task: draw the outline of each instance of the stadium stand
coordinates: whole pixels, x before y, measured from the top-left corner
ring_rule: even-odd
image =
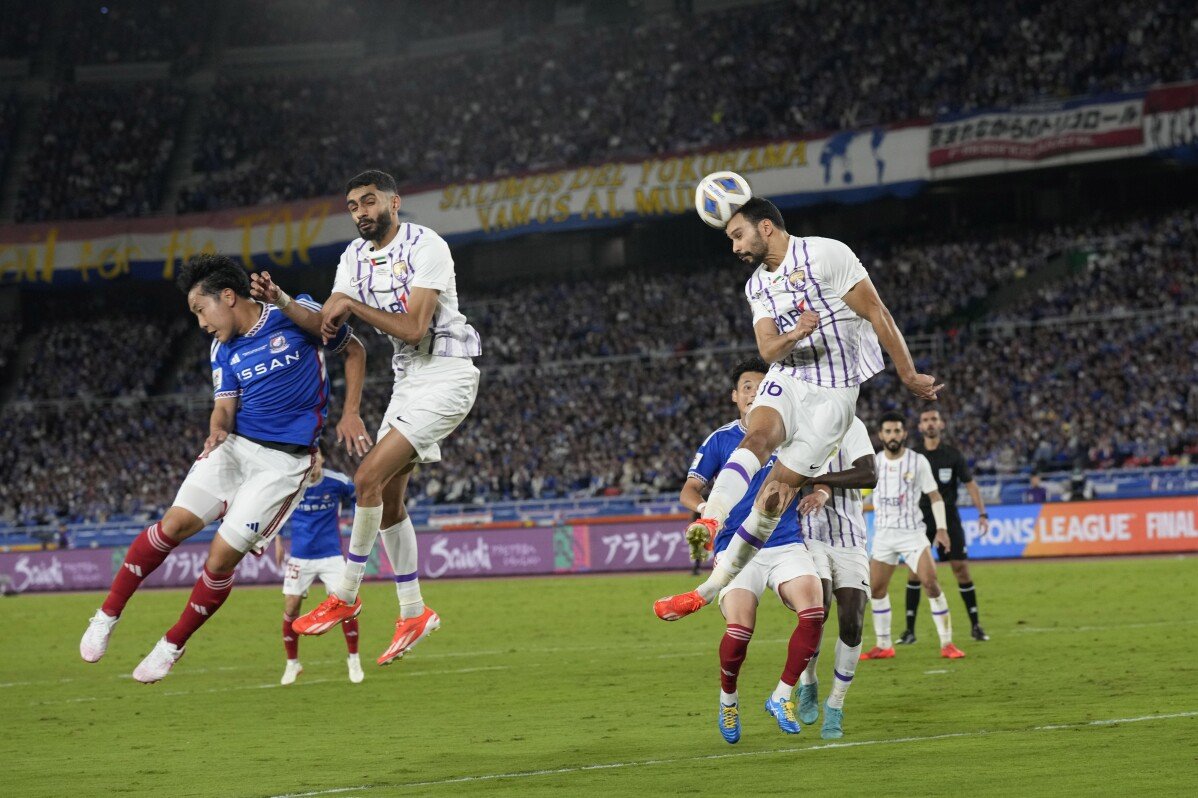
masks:
[[[927,245],[902,244],[866,263],[903,324],[941,329],[916,352],[951,387],[942,404],[953,433],[981,473],[1188,464],[1198,450],[1198,348],[1195,276],[1181,267],[1198,249],[1198,208],[1183,208],[1164,213],[1011,234],[975,230],[975,238]],[[464,307],[484,337],[483,382],[473,413],[444,447],[445,466],[424,467],[414,481],[414,496],[427,503],[654,493],[676,489],[698,436],[728,419],[726,370],[752,348],[737,267],[713,262],[681,282],[667,270],[567,283],[534,283],[506,287]],[[13,522],[51,517],[92,518],[144,510],[167,502],[203,438],[209,402],[208,345],[180,306],[167,320],[137,321],[130,315],[48,323],[39,334],[38,354],[22,374],[0,444],[11,455],[0,463],[0,518]],[[988,278],[981,293],[1055,268],[1061,273],[973,324],[955,326],[962,301],[941,304],[942,296]],[[390,390],[390,346],[382,336],[364,330],[372,375],[362,407],[371,430]],[[862,393],[861,412],[867,419],[890,407],[917,410],[891,376],[872,381]],[[678,307],[707,307],[701,327]],[[140,398],[156,383],[175,396]],[[349,472],[354,465],[335,452],[330,461]],[[138,456],[155,458],[149,467],[136,467]],[[177,362],[177,382],[163,381]],[[1179,362],[1191,377],[1178,380]],[[330,429],[325,447],[335,449]]]

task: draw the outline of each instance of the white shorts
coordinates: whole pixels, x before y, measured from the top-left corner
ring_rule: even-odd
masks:
[[[288,596],[305,596],[316,578],[319,578],[326,588],[326,592],[331,592],[340,581],[345,563],[345,559],[339,555],[316,559],[290,558],[286,564],[282,593]]]
[[[832,546],[820,541],[807,539],[807,545],[820,578],[831,583],[834,590],[847,587],[866,591],[870,591],[870,574],[867,553],[863,547]]]
[[[480,373],[469,359],[434,356],[419,356],[407,362],[404,374],[397,377],[391,398],[376,437],[379,441],[392,429],[397,430],[415,449],[418,463],[433,463],[442,460],[439,443],[451,434],[471,410],[477,395]]]
[[[877,529],[872,543],[871,558],[890,565],[898,565],[900,558],[913,570],[917,567],[922,552],[930,548],[926,534],[923,530],[915,531],[896,529]]]
[[[218,534],[237,551],[261,553],[278,532],[297,506],[304,482],[315,461],[311,454],[294,455],[265,447],[231,433],[224,442],[207,455],[196,460],[180,488],[173,503],[201,518],[205,525],[223,517]]]
[[[760,407],[771,407],[782,416],[786,438],[778,450],[778,460],[788,468],[802,475],[810,477],[820,473],[837,451],[854,418],[859,387],[833,388],[821,387],[773,368],[763,380],[750,412]]]
[[[728,592],[735,589],[742,589],[750,591],[759,599],[767,588],[777,592],[781,585],[793,579],[804,576],[818,576],[815,565],[807,548],[801,542],[779,546],[762,548],[755,556],[729,584],[720,591],[719,598],[721,602]]]

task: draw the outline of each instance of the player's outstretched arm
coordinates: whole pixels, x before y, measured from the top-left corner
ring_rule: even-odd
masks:
[[[843,297],[844,303],[858,315],[871,323],[881,344],[894,363],[899,377],[914,395],[925,400],[934,401],[944,384],[937,384],[933,376],[918,373],[903,336],[869,278],[865,277],[854,285]]]
[[[361,397],[366,375],[366,350],[356,336],[351,336],[342,351],[344,362],[346,382],[346,394],[343,405],[343,411],[335,430],[338,443],[345,446],[347,453],[361,457],[369,451],[373,443],[360,416]]]
[[[341,293],[334,293],[325,304],[322,312],[323,322],[322,335],[326,338],[331,338],[348,313],[352,313],[364,322],[373,326],[380,331],[413,346],[418,345],[427,333],[436,308],[439,290],[417,287],[408,295],[406,311],[393,312],[376,309]]]
[[[277,307],[292,321],[312,337],[321,337],[321,314],[313,311],[300,303],[296,302],[273,281],[268,271],[250,275],[251,283],[251,296],[256,300],[273,304]]]
[[[759,351],[763,359],[768,363],[778,362],[790,354],[796,344],[813,333],[819,324],[819,316],[814,311],[804,310],[800,316],[794,329],[784,333],[778,332],[777,325],[772,318],[759,319],[753,327]]]

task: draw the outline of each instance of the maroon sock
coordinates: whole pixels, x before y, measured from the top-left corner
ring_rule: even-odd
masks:
[[[122,613],[129,599],[142,583],[165,559],[178,544],[161,532],[161,522],[156,522],[145,529],[133,542],[128,549],[123,563],[114,578],[110,591],[101,608],[107,615],[115,617]]]
[[[184,646],[191,635],[213,615],[225,601],[232,589],[234,577],[233,573],[220,575],[211,573],[205,566],[193,589],[187,606],[176,624],[164,635],[168,642],[179,647]]]
[[[357,654],[359,649],[359,622],[357,618],[353,618],[343,622],[342,626],[345,637],[347,648],[349,654]]]
[[[293,660],[298,658],[298,636],[292,628],[292,623],[296,617],[284,614],[282,626],[283,638],[287,659]]]
[[[735,624],[728,624],[725,634],[720,642],[719,651],[721,666],[721,684],[723,692],[732,693],[736,691],[739,671],[747,655],[747,652],[753,629]]]
[[[821,606],[804,609],[798,613],[798,623],[789,641],[787,658],[781,679],[784,683],[793,686],[798,682],[799,676],[806,668],[812,656],[819,646],[821,640],[825,613]]]

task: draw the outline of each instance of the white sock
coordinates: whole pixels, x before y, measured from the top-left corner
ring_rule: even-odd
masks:
[[[720,556],[718,564],[713,569],[707,580],[697,588],[697,592],[708,603],[714,600],[721,590],[733,580],[756,554],[778,525],[780,517],[773,517],[762,514],[753,508],[741,526],[732,537],[728,546]]]
[[[722,526],[732,510],[746,494],[753,479],[761,468],[761,464],[756,455],[744,448],[738,448],[733,453],[718,474],[709,493],[704,510],[703,517],[715,519]]]
[[[828,706],[839,709],[843,707],[844,698],[851,684],[856,665],[859,660],[862,646],[859,642],[856,646],[848,646],[838,638],[834,655],[834,679],[832,688],[827,700]]]
[[[929,599],[934,622],[940,639],[940,644],[942,648],[952,642],[952,624],[947,600],[943,592],[938,597]]]
[[[382,505],[367,507],[357,505],[355,511],[348,554],[340,585],[335,592],[338,597],[350,604],[356,601],[359,589],[364,576],[367,561],[377,539],[383,510]]]
[[[800,675],[799,685],[817,684],[818,680],[816,674],[816,666],[820,651],[817,649],[812,656],[807,666]]]
[[[725,706],[733,705],[738,703],[738,692],[727,693],[721,690],[720,693],[720,703]]]
[[[401,618],[418,618],[425,610],[419,583],[417,563],[418,556],[416,534],[410,516],[392,526],[380,531],[380,536],[395,575],[395,582]]]
[[[347,658],[350,662],[359,660],[359,653],[355,653],[348,654]]]
[[[779,681],[771,697],[774,700],[779,702],[792,700],[794,685],[789,685],[782,681]]]
[[[883,649],[892,648],[891,633],[891,607],[888,595],[879,598],[875,598],[871,600],[873,620],[878,647]]]

